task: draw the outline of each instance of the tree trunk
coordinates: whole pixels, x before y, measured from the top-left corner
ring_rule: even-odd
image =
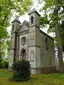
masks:
[[[56,4],[55,13],[55,29],[57,42],[58,54],[59,66],[59,71],[62,72],[63,72],[63,64],[62,53],[62,49],[61,40],[59,32],[58,23],[58,0],[56,0]]]

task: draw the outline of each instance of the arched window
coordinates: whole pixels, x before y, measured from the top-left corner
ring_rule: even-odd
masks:
[[[21,52],[22,59],[26,60],[26,50],[24,49],[22,49]]]
[[[45,50],[48,50],[48,38],[46,36],[45,41]]]
[[[34,17],[32,16],[31,16],[31,23],[32,25],[34,21]]]
[[[30,61],[33,62],[34,60],[34,51],[32,49],[30,52]]]

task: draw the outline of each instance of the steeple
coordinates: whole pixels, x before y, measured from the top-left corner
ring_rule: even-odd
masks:
[[[35,7],[34,9],[30,11],[29,16],[29,26],[38,26],[39,28],[39,22],[40,14],[36,11]]]
[[[18,30],[19,28],[21,23],[17,17],[16,19],[12,21],[12,32],[14,32]]]

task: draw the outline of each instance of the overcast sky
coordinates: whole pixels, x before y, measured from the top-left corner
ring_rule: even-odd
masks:
[[[39,4],[38,6],[38,0],[33,0],[33,6],[31,7],[31,11],[34,7],[39,13],[39,9],[43,6],[43,4]],[[29,21],[29,17],[27,12],[26,14],[20,17],[19,20],[22,22],[25,20]]]
[[[38,6],[38,0],[33,0],[33,7],[32,5],[31,10],[34,8],[39,12],[39,10],[42,6],[40,3]],[[29,17],[27,12],[25,15],[24,13],[24,15],[19,17],[19,19],[21,23],[25,20],[27,20],[29,23]],[[11,27],[12,26],[8,27],[8,31],[10,34],[11,28]],[[13,20],[13,16],[10,22],[10,24]]]
[[[33,7],[32,5],[31,9],[35,8],[39,13],[39,9],[44,5],[44,3],[40,4],[38,4],[38,0],[33,0]],[[25,15],[24,13],[24,15],[19,17],[19,19],[21,23],[25,20],[29,22],[29,17],[27,12]],[[8,31],[10,35],[11,32],[11,27],[12,26],[8,27]],[[47,33],[47,29],[45,28],[46,29],[41,29],[46,33]],[[50,34],[48,35],[52,35],[52,36],[54,35]],[[13,20],[12,18],[11,22]],[[40,14],[41,14],[41,13],[40,12]]]

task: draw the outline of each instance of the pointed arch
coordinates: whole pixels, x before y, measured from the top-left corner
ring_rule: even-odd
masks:
[[[26,60],[26,50],[23,48],[21,51],[21,53],[22,59]]]

